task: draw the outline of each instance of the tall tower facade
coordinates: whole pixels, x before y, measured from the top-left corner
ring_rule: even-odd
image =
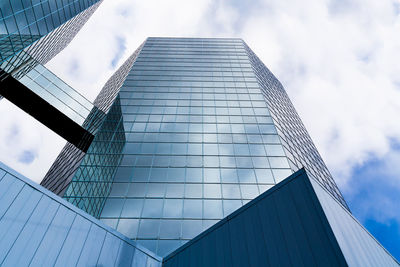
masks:
[[[74,0],[62,1],[50,0],[28,1],[17,0],[13,1],[0,1],[0,65],[3,77],[6,73],[12,73],[17,77],[22,75],[31,69],[28,65],[42,64],[46,63],[64,48],[65,48],[97,8],[102,0]]]
[[[80,159],[61,194],[65,199],[96,217],[159,255],[164,256],[287,177],[303,166],[317,180],[347,209],[346,203],[310,138],[281,84],[241,39],[167,38],[148,38],[125,66],[124,80],[120,85],[104,90],[100,95],[111,105],[88,150]],[[57,183],[57,172],[50,171],[42,185]],[[53,170],[58,166],[66,167],[69,155],[64,155],[55,162]]]

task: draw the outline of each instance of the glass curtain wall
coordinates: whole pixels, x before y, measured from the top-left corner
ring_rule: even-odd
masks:
[[[121,162],[117,169],[111,191],[100,217],[105,222],[162,256],[187,241],[291,174],[287,159],[244,47],[241,39],[180,39],[148,38],[119,93],[126,139]]]

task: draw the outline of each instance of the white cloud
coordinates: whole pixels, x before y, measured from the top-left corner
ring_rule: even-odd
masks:
[[[8,114],[5,116],[0,116],[0,123],[1,127],[0,136],[0,161],[13,168],[27,177],[39,183],[42,179],[61,150],[66,141],[54,133],[45,126],[36,121],[27,114],[5,99],[0,100],[0,114]],[[34,159],[24,160],[24,154],[32,153]]]
[[[105,0],[93,16],[70,45],[47,66],[92,101],[115,68],[110,64],[118,53],[120,37],[125,41],[126,50],[119,61],[119,65],[149,36],[226,37],[233,36],[243,38],[283,84],[328,166],[341,186],[345,187],[353,168],[373,157],[382,157],[392,152],[391,141],[400,142],[400,125],[397,118],[400,113],[400,35],[399,1],[363,1],[359,0],[325,1],[316,0],[300,1],[210,1],[157,1]],[[41,148],[40,155],[47,155],[51,148]]]

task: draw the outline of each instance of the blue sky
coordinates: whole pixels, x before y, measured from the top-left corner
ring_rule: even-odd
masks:
[[[353,169],[351,177],[349,180],[347,188],[342,192],[353,213],[373,235],[376,239],[380,241],[391,254],[398,259],[400,259],[400,183],[399,175],[400,146],[395,144],[393,146],[394,151],[383,158],[379,158],[372,159]]]
[[[348,202],[353,213],[394,256],[400,259],[400,146],[400,125],[399,121],[400,103],[400,2],[396,0],[339,0],[271,1],[267,0],[245,1],[201,0],[174,1],[138,0],[105,0],[100,7],[70,45],[46,66],[92,101],[105,82],[127,57],[149,36],[222,37],[242,37],[283,84],[318,149]],[[36,181],[40,181],[63,146],[66,142],[3,99],[0,103],[0,114],[9,114],[0,118],[3,128],[0,132],[0,160]]]

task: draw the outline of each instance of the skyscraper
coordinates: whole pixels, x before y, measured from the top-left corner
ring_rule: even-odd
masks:
[[[91,265],[116,266],[325,266],[399,266],[399,264],[354,218],[300,120],[281,84],[241,39],[175,38],[148,38],[106,83],[94,103],[89,105],[80,128],[70,129],[65,135],[74,135],[75,130],[84,129],[90,138],[76,139],[77,135],[68,142],[40,184],[57,194],[46,190],[0,163],[0,266],[46,265],[85,266]]]
[[[106,89],[108,102],[113,104],[87,152],[66,188],[61,194],[64,198],[162,256],[184,243],[282,180],[303,166],[346,208],[346,204],[335,183],[317,151],[281,84],[241,39],[148,38],[137,53],[130,66],[121,88]],[[51,169],[42,185],[46,186],[61,178]],[[63,165],[60,159],[54,166]]]

